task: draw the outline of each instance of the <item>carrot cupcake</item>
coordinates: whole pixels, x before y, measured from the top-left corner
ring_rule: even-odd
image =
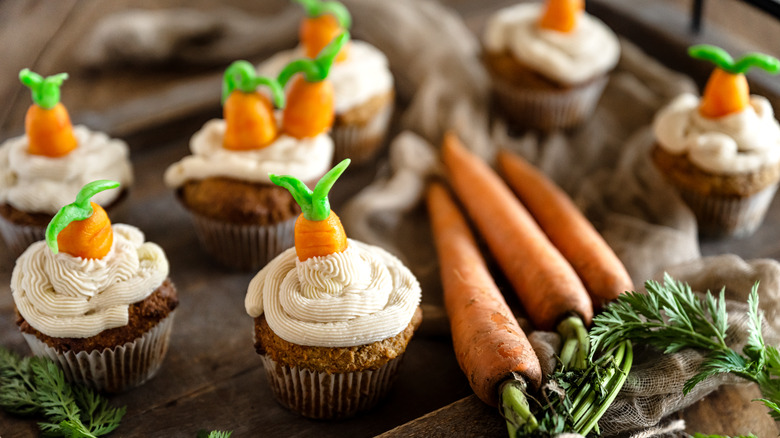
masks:
[[[394,81],[384,54],[373,46],[365,42],[352,40],[338,55],[329,76],[335,90],[335,118],[331,132],[335,147],[334,161],[350,158],[355,164],[365,162],[376,156],[382,145],[389,127],[394,105]],[[314,58],[328,42],[351,26],[351,17],[347,9],[338,1],[304,0],[295,0],[304,7],[306,16],[301,22],[299,34],[301,44],[298,48],[278,53],[259,66],[258,70],[261,74],[275,75],[292,59],[302,56]]]
[[[346,159],[326,174],[311,192],[300,180],[287,176],[270,176],[273,182],[289,189],[303,210],[295,226],[295,246],[282,253],[258,273],[250,283],[245,301],[247,313],[255,319],[255,346],[262,359],[272,391],[282,405],[307,417],[322,419],[344,418],[371,407],[388,391],[407,345],[422,319],[419,303],[421,294],[420,285],[408,269],[397,259],[382,249],[347,238],[339,219],[330,208],[326,194],[350,162]]]
[[[103,133],[92,131],[83,125],[72,127],[67,110],[60,101],[60,87],[68,74],[62,73],[44,78],[25,68],[19,76],[22,83],[31,89],[33,102],[26,115],[25,125],[26,131],[25,135],[7,140],[0,145],[0,233],[13,253],[18,256],[32,243],[43,239],[46,226],[60,207],[73,199],[83,185],[96,179],[109,178],[119,181],[126,188],[132,183],[132,172],[127,145],[123,141],[110,138]],[[95,202],[110,209],[124,194],[124,190],[99,193],[95,198]]]
[[[246,61],[236,61],[226,70],[223,91],[224,119],[211,120],[193,136],[190,145],[193,154],[170,166],[165,173],[165,184],[176,190],[177,197],[192,216],[198,236],[205,250],[226,266],[247,270],[258,269],[275,256],[292,245],[293,226],[300,209],[287,191],[272,184],[268,178],[270,172],[288,173],[309,182],[318,180],[328,169],[333,155],[333,143],[327,132],[333,121],[333,87],[327,79],[330,66],[339,50],[348,40],[348,34],[342,34],[314,60],[302,59],[291,62],[280,74],[280,80],[255,75],[254,67]],[[256,89],[261,85],[269,87],[275,107],[285,107],[281,114],[275,114],[271,99]],[[282,86],[289,81],[286,100]]]
[[[116,392],[141,384],[152,377],[158,370],[166,353],[175,310],[178,303],[176,291],[168,276],[169,264],[162,249],[154,243],[144,242],[144,234],[135,227],[119,224],[112,225],[105,211],[89,199],[102,191],[120,186],[116,181],[100,180],[88,184],[77,194],[75,202],[64,207],[57,213],[46,230],[46,241],[35,242],[18,258],[11,277],[11,288],[17,312],[17,324],[34,354],[52,359],[62,367],[68,380],[84,383],[103,391]]]
[[[491,76],[497,103],[511,120],[524,128],[548,130],[573,127],[583,122],[595,107],[608,80],[608,74],[618,62],[620,49],[617,37],[603,22],[584,12],[584,0],[547,0],[545,4],[523,3],[500,10],[488,21],[483,38],[483,60]]]
[[[682,94],[658,113],[653,125],[656,141],[652,154],[654,163],[668,181],[674,185],[695,214],[701,234],[709,236],[748,236],[760,226],[780,181],[780,126],[767,99],[750,93],[744,73],[754,65],[774,73],[780,72],[780,60],[761,54],[750,54],[735,62],[724,50],[713,46],[699,45],[688,49],[691,56],[713,62],[717,66],[710,77],[701,98],[690,94]]]

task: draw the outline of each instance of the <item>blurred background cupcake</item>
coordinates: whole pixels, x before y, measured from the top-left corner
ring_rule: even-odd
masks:
[[[346,159],[325,175],[312,192],[298,180],[288,176],[271,178],[274,182],[288,188],[301,205],[303,212],[296,224],[295,245],[273,260],[254,277],[248,288],[245,303],[247,313],[255,319],[255,346],[262,359],[271,390],[282,405],[306,417],[321,419],[347,418],[376,404],[389,390],[407,345],[423,319],[419,305],[421,297],[420,285],[411,272],[396,258],[380,248],[347,238],[339,219],[331,209],[327,198],[329,189],[348,164]]]
[[[89,199],[102,191],[120,186],[116,181],[101,180],[86,184],[76,197],[76,202],[65,206],[55,216],[46,232],[47,240],[34,243],[17,259],[11,279],[11,287],[17,314],[17,324],[33,353],[53,360],[59,364],[69,380],[86,384],[103,391],[118,392],[143,383],[158,371],[166,354],[175,310],[178,304],[177,293],[168,276],[169,265],[163,250],[154,243],[144,241],[144,234],[135,227],[121,224],[112,225],[105,211]]]
[[[331,70],[329,77],[335,88],[335,118],[330,134],[335,144],[334,163],[348,157],[356,164],[369,161],[378,154],[384,142],[392,116],[394,105],[394,82],[387,59],[383,53],[367,42],[352,40],[339,54]],[[304,7],[305,16],[301,22],[299,32],[300,46],[292,50],[280,52],[258,66],[258,72],[267,75],[275,75],[292,59],[303,56],[314,58],[328,42],[351,26],[351,17],[346,7],[336,1],[308,0],[295,0]]]
[[[620,49],[617,37],[603,22],[584,12],[584,0],[549,0],[544,3],[522,3],[500,10],[489,19],[483,35],[483,61],[491,76],[496,102],[508,119],[522,128],[547,131],[576,126],[586,120],[595,107],[608,80],[608,74],[619,61]]]
[[[755,232],[762,222],[780,181],[780,125],[775,118],[771,104],[763,97],[750,94],[744,73],[755,65],[775,74],[780,70],[780,62],[776,59],[762,54],[749,54],[735,62],[727,52],[713,46],[701,45],[691,47],[690,54],[694,57],[714,62],[716,67],[709,79],[701,98],[690,94],[680,95],[658,113],[653,125],[656,141],[652,154],[653,162],[670,183],[674,185],[696,216],[700,233],[706,236],[746,236]]]
[[[22,83],[31,90],[33,102],[27,112],[25,122],[25,135],[9,139],[0,145],[0,233],[15,257],[19,255],[32,243],[43,239],[46,227],[60,207],[72,201],[84,184],[97,179],[111,179],[119,181],[124,188],[120,191],[103,192],[96,195],[94,201],[110,210],[125,194],[133,179],[128,147],[122,140],[112,139],[103,133],[93,131],[82,125],[73,127],[67,110],[60,100],[60,87],[68,74],[62,73],[45,78],[24,68],[19,76]]]

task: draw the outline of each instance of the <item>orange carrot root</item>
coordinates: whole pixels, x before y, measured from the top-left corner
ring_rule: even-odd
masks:
[[[70,118],[66,108],[62,103],[57,103],[52,109],[45,109],[35,104],[31,105],[26,113],[25,128],[28,141],[28,150],[30,154],[50,157],[54,158],[66,155],[78,146],[78,142],[74,134]]]
[[[84,220],[71,222],[68,226],[61,231],[57,237],[58,246],[60,251],[78,257],[93,259],[101,259],[107,254],[111,248],[113,241],[113,233],[110,220],[104,209],[96,203],[92,202],[90,204],[93,210],[93,214],[88,218]]]
[[[339,218],[332,210],[327,219],[318,221],[307,220],[302,213],[296,221],[294,233],[295,237],[295,245],[297,256],[301,262],[313,257],[325,256],[330,254],[344,252],[348,246],[347,237]]]
[[[729,73],[719,68],[715,68],[711,74],[705,87],[699,109],[700,114],[705,117],[712,118],[716,118],[741,111],[749,105],[749,87],[745,75],[740,73],[736,74]]]
[[[344,30],[338,21],[337,18],[330,14],[325,14],[315,18],[306,18],[302,20],[299,31],[299,38],[304,49],[307,57],[314,58],[321,52],[321,50]],[[342,62],[347,59],[349,51],[349,44],[341,49],[334,62]]]
[[[548,0],[541,18],[539,24],[542,28],[562,32],[570,32],[576,28],[580,16],[585,7],[584,0]]]
[[[298,75],[293,81],[287,94],[287,104],[283,111],[282,125],[285,132],[293,137],[301,139],[318,135],[329,130],[334,120],[334,90],[331,81],[307,82],[302,75]]]
[[[239,91],[233,91],[225,102],[223,112],[226,123],[226,130],[223,142],[223,147],[232,150],[245,150],[258,149],[268,145],[274,141],[278,134],[278,130],[271,101],[267,96],[256,92],[246,93]]]

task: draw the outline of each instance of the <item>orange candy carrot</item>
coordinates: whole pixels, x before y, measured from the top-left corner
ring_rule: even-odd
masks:
[[[575,29],[585,6],[584,0],[547,0],[544,10],[539,22],[539,26],[545,29],[568,33]]]
[[[299,38],[307,57],[314,58],[335,38],[341,33],[350,29],[351,23],[351,17],[345,6],[337,1],[305,0],[295,0],[303,6],[307,16],[301,23],[299,30]],[[347,59],[350,45],[345,45],[337,55],[335,62],[341,62]]]
[[[339,218],[330,208],[328,194],[334,183],[350,163],[350,159],[345,159],[335,166],[321,178],[313,191],[297,178],[290,176],[269,175],[272,182],[289,190],[293,197],[302,209],[302,213],[296,221],[294,235],[296,252],[299,260],[304,261],[310,258],[324,256],[335,253],[343,252],[348,246],[347,237]]]
[[[77,194],[76,201],[61,208],[48,225],[45,235],[47,244],[55,254],[61,251],[76,257],[92,259],[101,259],[110,251],[113,241],[113,233],[110,220],[104,209],[97,204],[89,201],[94,195],[104,190],[119,187],[119,182],[107,180],[98,180],[87,184]]]
[[[33,104],[28,109],[25,120],[25,129],[28,140],[28,150],[30,154],[51,157],[60,157],[69,153],[79,145],[74,134],[68,111],[60,101],[60,86],[68,76],[65,72],[44,78],[28,69],[23,69],[19,74],[20,81],[30,89],[32,93]]]
[[[770,73],[780,73],[780,61],[773,57],[758,53],[748,54],[736,61],[724,50],[710,45],[697,45],[689,48],[689,55],[698,59],[708,60],[716,65],[705,87],[699,110],[701,115],[708,118],[717,118],[742,111],[748,106],[750,101],[749,88],[745,74],[751,67],[759,67]]]
[[[583,282],[594,304],[599,307],[606,302],[613,300],[626,291],[634,290],[633,283],[623,264],[593,226],[584,216],[564,191],[542,173],[520,157],[506,151],[500,151],[497,158],[499,171],[556,247],[571,264]]]
[[[259,149],[272,143],[278,137],[278,130],[273,107],[270,99],[256,90],[258,86],[265,85],[270,88],[276,107],[284,107],[284,92],[280,84],[275,79],[255,75],[254,67],[248,62],[242,60],[233,62],[225,71],[223,86],[223,113],[226,124],[226,129],[223,141],[223,148],[231,150],[246,150]]]
[[[344,32],[335,39],[314,59],[299,59],[291,62],[280,72],[278,79],[281,85],[285,86],[290,79],[298,73],[302,73],[291,85],[287,93],[287,102],[283,111],[282,126],[285,133],[296,138],[315,137],[331,128],[334,118],[334,92],[333,85],[326,80],[336,54],[349,41],[349,32]]]
[[[443,141],[442,156],[449,178],[454,190],[478,228],[521,301],[529,317],[538,329],[549,330],[571,313],[577,314],[588,326],[593,315],[592,303],[585,288],[573,268],[553,245],[528,212],[498,175],[481,159],[466,150],[454,134],[448,132]]]
[[[446,189],[440,183],[433,183],[427,193],[427,202],[440,265],[445,307],[450,321],[454,350],[459,364],[476,395],[487,404],[497,407],[500,384],[511,378],[513,373],[521,374],[534,389],[541,385],[542,373],[538,358],[493,280],[465,220]]]

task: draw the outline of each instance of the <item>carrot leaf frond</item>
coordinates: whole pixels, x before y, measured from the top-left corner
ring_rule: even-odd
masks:
[[[245,93],[250,93],[255,92],[258,86],[263,85],[268,86],[271,91],[274,104],[280,109],[284,106],[284,94],[283,89],[279,82],[273,78],[262,76],[258,76],[252,64],[244,60],[236,60],[225,71],[223,78],[222,99],[223,104],[234,90],[238,90]]]
[[[317,183],[313,192],[312,201],[313,212],[315,217],[322,218],[317,220],[326,220],[330,213],[330,206],[328,196],[330,190],[334,184],[351,162],[351,159],[344,159],[324,175]]]
[[[734,65],[734,71],[731,73],[746,73],[751,67],[757,67],[773,74],[780,72],[780,60],[774,57],[760,53],[749,53],[738,60]]]
[[[336,37],[319,53],[315,59],[302,58],[292,61],[285,66],[276,78],[283,88],[293,76],[298,73],[302,73],[306,81],[311,82],[320,82],[327,78],[334,60],[337,55],[350,38],[349,31],[344,31]]]
[[[288,190],[291,194],[296,202],[301,208],[303,214],[306,219],[313,220],[312,217],[312,191],[301,181],[293,176],[269,174],[269,178],[271,182]]]
[[[68,77],[68,73],[61,73],[44,78],[40,75],[26,68],[20,71],[19,76],[20,81],[31,90],[33,102],[42,108],[47,109],[51,109],[59,103],[61,94],[60,89],[61,85]]]
[[[702,44],[691,46],[688,50],[689,55],[694,58],[697,59],[709,61],[716,65],[719,68],[730,73],[734,68],[734,60],[724,49],[712,45]]]
[[[308,17],[315,18],[327,14],[333,15],[337,20],[342,28],[347,29],[351,28],[351,15],[345,6],[341,3],[337,1],[329,1],[325,2],[320,0],[294,0],[303,7]]]
[[[88,218],[92,215],[93,211],[90,201],[93,196],[102,191],[119,187],[120,183],[116,181],[108,180],[96,180],[85,185],[78,193],[74,202],[64,206],[58,211],[48,225],[45,234],[45,239],[47,244],[54,254],[59,252],[57,237],[61,231],[65,229],[71,222],[84,220]]]

